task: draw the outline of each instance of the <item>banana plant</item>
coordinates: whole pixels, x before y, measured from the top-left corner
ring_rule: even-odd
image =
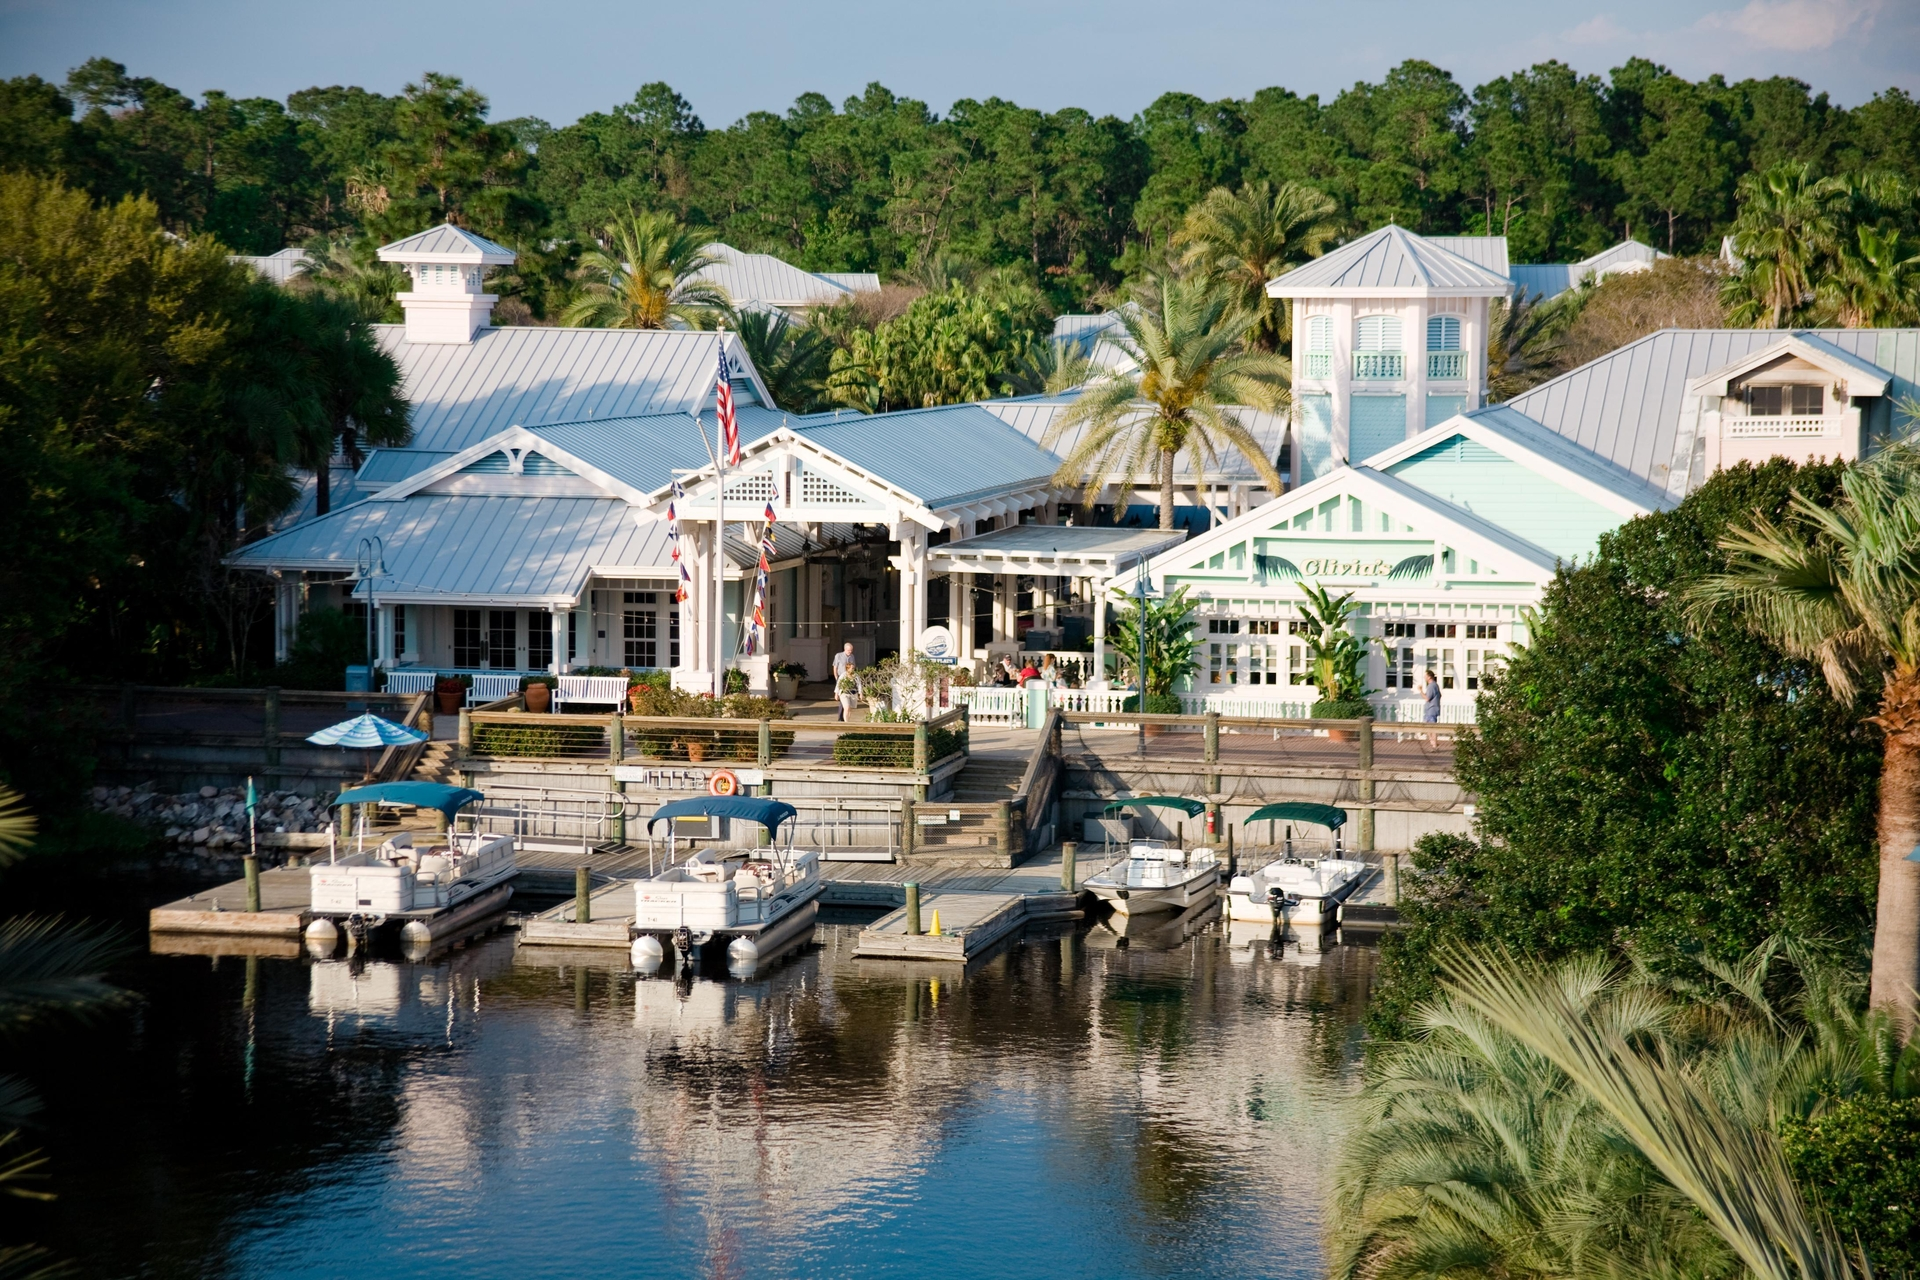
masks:
[[[1355,611],[1352,591],[1336,598],[1323,586],[1300,584],[1308,603],[1302,606],[1304,624],[1302,639],[1307,649],[1307,681],[1321,690],[1322,699],[1330,703],[1365,699],[1372,691],[1365,686],[1364,666],[1368,651],[1365,641],[1355,635],[1348,624]]]

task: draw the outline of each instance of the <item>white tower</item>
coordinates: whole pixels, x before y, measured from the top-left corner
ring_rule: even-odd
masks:
[[[380,260],[401,265],[413,279],[413,291],[396,295],[405,312],[406,338],[411,343],[470,344],[478,330],[488,325],[497,296],[482,292],[482,281],[488,268],[513,264],[518,256],[511,250],[448,224],[431,228],[378,250]]]

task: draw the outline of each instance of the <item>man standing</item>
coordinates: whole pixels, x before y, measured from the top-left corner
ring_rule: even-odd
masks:
[[[843,689],[843,681],[850,680],[857,665],[852,642],[846,642],[841,653],[835,655],[831,663],[834,689],[839,706],[839,720],[848,721],[857,698],[857,690]]]

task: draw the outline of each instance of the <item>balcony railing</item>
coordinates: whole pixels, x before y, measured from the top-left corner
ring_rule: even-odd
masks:
[[[1427,378],[1437,380],[1451,380],[1464,379],[1466,375],[1466,351],[1430,351],[1427,355]]]
[[[1355,379],[1396,380],[1405,378],[1405,358],[1403,352],[1354,352],[1353,375]]]
[[[1315,378],[1327,378],[1331,376],[1331,353],[1323,351],[1304,353],[1304,376]]]
[[[1839,419],[1822,416],[1806,416],[1765,415],[1727,419],[1724,434],[1729,438],[1815,437],[1838,431]]]

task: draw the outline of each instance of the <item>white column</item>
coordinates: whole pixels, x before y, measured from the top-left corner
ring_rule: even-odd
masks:
[[[567,621],[569,616],[567,611],[556,608],[550,611],[552,661],[549,672],[556,676],[564,673],[567,668],[567,659],[566,648],[568,632]]]
[[[973,654],[972,575],[958,572],[949,575],[949,594],[951,619],[956,648],[962,664],[970,666]]]
[[[903,573],[901,609],[904,634],[900,651],[903,658],[917,648],[919,634],[926,627],[928,618],[927,531],[915,525],[908,528],[902,541],[903,562],[906,567]]]
[[[395,665],[396,659],[394,652],[394,606],[390,604],[381,604],[377,606],[376,629],[376,650],[374,666],[389,667]]]
[[[1093,677],[1104,679],[1106,671],[1105,660],[1106,637],[1107,583],[1105,579],[1090,579],[1093,596],[1092,626],[1093,630]]]
[[[275,580],[275,663],[283,663],[288,660],[297,628],[299,605],[299,584],[297,580],[282,576]]]
[[[1423,299],[1410,303],[1403,313],[1406,330],[1403,339],[1407,362],[1407,389],[1406,430],[1403,440],[1425,429],[1427,386],[1426,320],[1433,300]]]

